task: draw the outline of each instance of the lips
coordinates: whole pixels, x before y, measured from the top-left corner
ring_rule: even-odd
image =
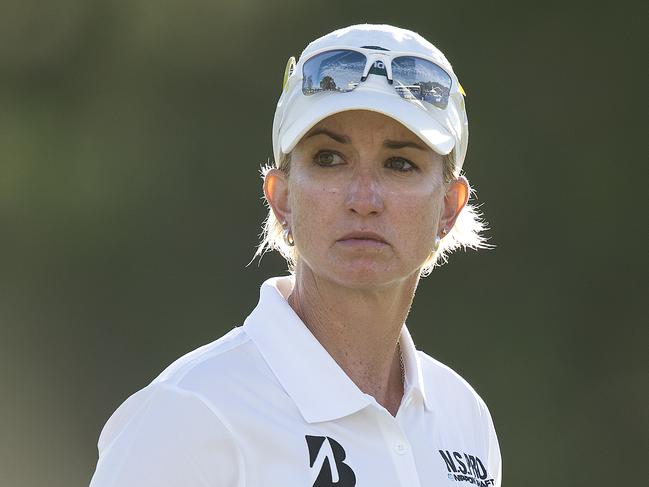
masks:
[[[387,244],[387,241],[380,235],[376,233],[368,231],[355,231],[350,233],[349,233],[339,239],[339,241],[352,240],[369,240]]]

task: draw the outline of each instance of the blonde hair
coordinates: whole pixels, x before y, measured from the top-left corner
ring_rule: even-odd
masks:
[[[422,266],[420,273],[421,277],[425,277],[431,273],[434,267],[447,262],[449,254],[456,250],[470,248],[477,250],[481,248],[492,248],[493,245],[486,243],[487,239],[482,233],[488,229],[477,206],[467,203],[460,213],[452,229],[442,238],[438,249],[430,254]],[[287,245],[283,237],[283,227],[277,219],[267,200],[268,215],[263,224],[258,246],[251,262],[259,255],[260,260],[267,251],[276,250],[286,259],[289,272],[294,273],[296,263],[298,255],[295,247]],[[443,158],[443,174],[445,186],[461,175],[461,171],[456,171],[455,166],[454,150]],[[283,154],[279,164],[277,168],[289,177],[291,154]],[[263,180],[274,166],[270,163],[262,164],[260,172]],[[475,191],[469,186],[469,197],[475,196]]]

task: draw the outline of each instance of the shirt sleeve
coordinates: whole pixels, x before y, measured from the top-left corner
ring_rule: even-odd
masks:
[[[130,397],[111,417],[102,431],[99,442],[99,459],[89,487],[206,487],[211,486],[240,487],[244,485],[242,456],[231,431],[210,404],[199,395],[165,383],[157,383],[149,386]]]

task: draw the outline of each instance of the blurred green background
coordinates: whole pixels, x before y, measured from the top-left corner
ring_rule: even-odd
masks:
[[[248,266],[265,215],[258,166],[272,156],[271,125],[286,60],[318,35],[355,22],[389,23],[418,31],[446,52],[466,90],[471,133],[465,168],[490,226],[495,250],[459,253],[421,283],[408,323],[418,347],[453,367],[472,383],[491,408],[502,447],[505,486],[580,486],[637,484],[649,448],[648,271],[646,222],[647,136],[646,4],[640,3],[473,1],[454,2],[242,1],[59,0],[55,2],[0,1],[0,481],[0,486],[87,486],[96,463],[98,433],[116,407],[178,357],[239,325],[257,302],[259,283],[286,268],[277,254]]]

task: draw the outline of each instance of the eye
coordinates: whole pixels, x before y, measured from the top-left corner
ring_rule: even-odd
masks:
[[[322,150],[317,153],[314,157],[314,162],[319,165],[327,167],[334,166],[341,164],[344,162],[341,156],[335,152],[327,150]]]
[[[400,172],[408,172],[418,169],[413,163],[408,160],[404,158],[398,157],[393,157],[388,160],[386,166],[394,169]]]

